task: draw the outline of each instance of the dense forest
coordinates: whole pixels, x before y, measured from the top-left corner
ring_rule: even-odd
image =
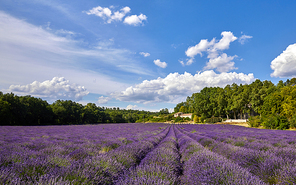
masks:
[[[289,78],[286,82],[280,81],[276,85],[269,81],[261,81],[258,79],[252,83],[243,85],[242,84],[238,85],[234,83],[232,85],[228,85],[223,88],[217,87],[206,87],[197,93],[193,93],[191,97],[187,97],[186,101],[176,105],[174,112],[194,113],[194,120],[197,122],[204,122],[205,119],[214,118],[227,119],[225,118],[240,119],[238,118],[245,119],[249,118],[249,122],[251,126],[256,127],[262,126],[266,128],[279,129],[287,129],[291,127],[296,128],[296,78],[292,78],[290,81]]]
[[[58,100],[51,104],[39,98],[28,96],[18,96],[11,93],[4,94],[0,91],[0,125],[42,125],[55,124],[59,125],[76,124],[108,123],[127,123],[148,121],[157,119],[160,115],[169,115],[168,109],[163,109],[158,112],[154,112],[134,110],[128,110],[116,108],[110,108],[100,107],[93,103],[89,103],[85,106],[70,100]]]

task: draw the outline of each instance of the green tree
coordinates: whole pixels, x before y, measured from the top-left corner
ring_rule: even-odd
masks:
[[[288,129],[290,125],[289,124],[288,120],[285,116],[279,115],[272,115],[268,116],[263,122],[263,126],[266,128],[271,129],[276,129],[283,130]]]
[[[232,99],[232,93],[233,93],[232,89],[230,85],[226,85],[228,86],[225,86],[224,90],[225,94],[224,92],[225,98],[225,113],[227,117],[228,120],[230,115],[232,112],[232,108],[231,110],[233,100]]]
[[[262,114],[265,115],[270,115],[281,114],[282,112],[282,104],[284,99],[283,98],[280,92],[281,91],[277,91],[265,97],[262,109]]]
[[[169,112],[167,108],[163,108],[165,109],[162,109],[158,112],[161,114],[169,114]]]
[[[232,99],[231,109],[234,115],[234,118],[237,119],[237,114],[241,108],[241,104],[240,93],[242,89],[243,88],[239,88],[239,86],[237,84],[233,83],[231,87],[232,91],[231,99]]]
[[[181,106],[179,110],[179,112],[181,112],[185,113],[185,106]]]
[[[296,114],[296,86],[286,86],[281,89],[281,96],[283,97],[282,108],[282,115],[287,117],[288,119],[292,118],[292,116]]]
[[[110,113],[110,117],[112,121],[112,123],[125,123],[125,119],[124,121],[123,116],[121,112],[119,111],[113,111],[111,112]]]
[[[218,88],[217,95],[217,110],[219,117],[224,117],[222,116],[226,115],[227,108],[227,104],[226,93],[224,89],[220,88]]]
[[[4,100],[0,97],[0,125],[12,125],[13,119],[12,121],[13,117],[11,110],[11,105],[8,101]]]
[[[20,103],[24,106],[25,112],[24,116],[25,122],[24,124],[29,125],[41,125],[48,124],[52,123],[53,119],[53,113],[51,108],[47,101],[45,101],[39,98],[31,97],[29,94],[28,96],[24,96],[20,97]]]
[[[3,125],[21,125],[25,123],[25,115],[26,111],[24,106],[21,104],[20,99],[17,95],[16,97],[13,93],[6,93],[8,94],[3,94],[2,93],[0,103],[1,101],[1,110],[3,117],[0,118]]]
[[[98,107],[93,103],[89,103],[85,106],[84,106],[82,114],[82,122],[85,123],[89,124],[90,123],[102,123],[104,119],[104,112],[102,108]]]
[[[54,114],[55,122],[58,124],[81,124],[82,122],[82,117],[83,107],[81,104],[74,102],[70,100],[56,100],[51,106],[52,110]]]

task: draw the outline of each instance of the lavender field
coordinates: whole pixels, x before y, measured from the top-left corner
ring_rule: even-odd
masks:
[[[249,184],[296,184],[296,131],[263,130],[229,125],[171,125],[158,123],[108,124],[92,125],[60,126],[0,127],[0,184],[236,184],[240,185]]]

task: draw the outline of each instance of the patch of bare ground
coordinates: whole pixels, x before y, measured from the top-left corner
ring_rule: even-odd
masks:
[[[250,127],[248,123],[249,122],[220,122],[215,124],[222,124],[233,125],[246,127]]]

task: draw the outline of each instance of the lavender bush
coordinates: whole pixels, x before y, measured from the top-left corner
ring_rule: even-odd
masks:
[[[134,124],[114,124],[63,126],[50,126],[14,127],[6,126],[0,127],[0,184],[78,184],[200,184],[296,184],[296,131],[265,130],[228,125],[171,125],[159,123],[152,123],[146,124],[136,123]]]
[[[118,184],[178,184],[178,178],[181,171],[180,156],[177,146],[177,140],[175,134],[174,128],[172,126],[167,136],[163,139],[161,143],[156,146],[152,151],[147,154],[145,158],[141,161],[140,165],[135,168],[129,169],[125,174],[117,183]]]
[[[229,160],[224,157],[212,152],[194,140],[190,137],[178,130],[177,135],[180,145],[180,149],[182,156],[182,162],[184,163],[182,181],[183,184],[239,184],[266,184],[256,176],[250,173],[248,170]]]
[[[295,175],[290,175],[293,173],[284,173],[286,171],[292,171],[295,167],[295,162],[296,158],[295,153],[295,149],[292,144],[286,144],[294,138],[288,138],[287,135],[293,136],[296,132],[286,131],[281,131],[275,136],[271,140],[267,140],[268,136],[272,137],[275,133],[275,131],[269,130],[261,130],[245,128],[242,127],[218,125],[217,128],[222,127],[221,132],[227,132],[227,134],[221,134],[211,125],[204,125],[199,127],[187,125],[184,125],[180,130],[198,142],[203,146],[218,154],[219,154],[229,159],[242,167],[246,168],[253,174],[257,175],[265,182],[271,184],[276,184],[282,182],[286,182],[283,177],[283,174],[286,174],[286,179],[295,179]],[[257,140],[267,144],[263,148],[256,146],[259,144],[251,144],[254,143],[259,143]],[[246,135],[248,130],[250,131],[250,136]],[[224,128],[226,127],[230,128],[229,130]],[[207,133],[205,129],[209,129]],[[278,140],[273,139],[278,137]],[[275,146],[274,143],[278,143]]]

